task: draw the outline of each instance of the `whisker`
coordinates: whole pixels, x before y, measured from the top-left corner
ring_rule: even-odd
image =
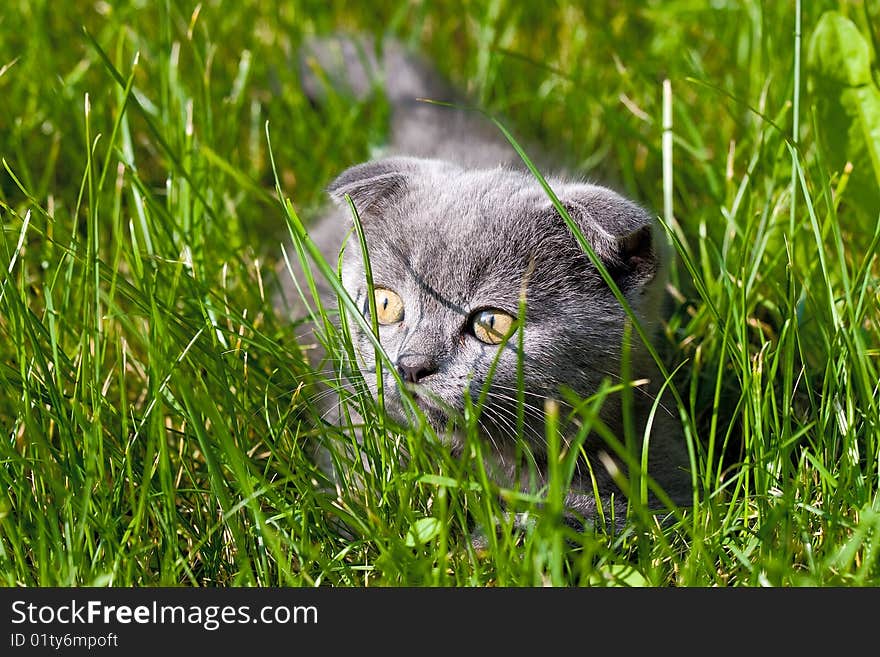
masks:
[[[495,391],[490,391],[487,396],[487,399],[500,399],[513,404],[516,409],[519,405],[519,400],[513,396]],[[543,409],[527,402],[523,402],[522,406],[525,411],[531,413],[539,418],[543,418]]]

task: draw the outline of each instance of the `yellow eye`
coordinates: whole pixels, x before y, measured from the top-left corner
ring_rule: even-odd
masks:
[[[475,314],[472,324],[472,328],[474,336],[481,341],[487,344],[499,344],[514,330],[515,326],[514,318],[506,312],[495,309],[486,309]]]
[[[382,288],[375,288],[375,300],[378,324],[387,325],[401,322],[404,316],[404,308],[402,299],[398,294],[388,289]]]

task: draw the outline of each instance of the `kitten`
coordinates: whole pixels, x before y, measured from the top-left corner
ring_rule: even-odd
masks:
[[[518,377],[523,377],[526,408],[523,436],[538,467],[539,485],[546,483],[544,403],[567,388],[584,397],[594,394],[604,380],[620,381],[627,314],[538,183],[500,132],[476,113],[418,102],[417,98],[462,102],[429,66],[389,41],[378,57],[371,42],[328,37],[309,44],[304,62],[321,67],[333,85],[361,99],[381,80],[391,108],[391,135],[387,156],[348,168],[327,189],[338,207],[321,218],[310,233],[329,262],[334,263],[346,237],[342,273],[343,286],[368,319],[370,303],[361,252],[345,197],[350,197],[361,218],[372,268],[380,341],[424,416],[455,452],[462,442],[454,421],[464,410],[466,388],[474,399],[488,382],[487,404],[478,422],[500,484],[524,487],[515,430]],[[658,321],[664,285],[664,257],[654,220],[643,208],[608,188],[554,175],[546,179],[649,333]],[[594,479],[605,515],[621,522],[626,512],[626,498],[612,480],[612,470],[627,471],[600,438],[590,435],[584,446],[592,468],[578,467],[564,503],[572,520],[590,524],[597,519]],[[648,472],[677,504],[689,504],[691,485],[680,424],[664,404],[654,414],[650,432]],[[630,379],[651,379],[633,391],[634,434],[642,437],[661,379],[634,330],[629,349]],[[365,380],[376,391],[374,348],[355,322],[349,322]],[[386,372],[384,384],[386,412],[402,424],[410,421],[403,395]],[[622,403],[619,393],[607,397],[599,413],[602,420],[623,443]],[[304,69],[304,86],[313,99],[322,95],[319,79]],[[517,324],[521,294],[525,294],[525,322]],[[327,303],[335,302],[326,287]],[[285,294],[295,297],[292,284]]]

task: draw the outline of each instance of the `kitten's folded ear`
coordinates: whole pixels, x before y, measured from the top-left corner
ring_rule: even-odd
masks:
[[[572,185],[563,189],[559,197],[567,212],[590,243],[597,255],[618,283],[644,285],[655,277],[661,266],[659,254],[654,238],[655,221],[642,207],[609,189],[593,185]]]
[[[350,196],[359,215],[377,215],[394,203],[402,194],[424,167],[427,161],[409,157],[393,157],[384,159],[375,160],[353,166],[342,173],[328,186],[327,191],[333,200],[343,208],[347,208],[345,195]]]

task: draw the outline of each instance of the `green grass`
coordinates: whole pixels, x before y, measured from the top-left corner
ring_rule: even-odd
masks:
[[[156,3],[57,3],[11,0],[0,17],[0,507],[0,581],[5,585],[532,585],[538,584],[765,585],[878,585],[880,443],[878,250],[880,209],[859,204],[873,193],[861,159],[851,173],[828,143],[835,137],[808,62],[808,45],[824,10],[837,10],[851,19],[874,51],[880,15],[875,4],[841,0],[803,3],[798,32],[794,3],[670,1],[572,5],[508,2],[378,4],[353,9],[350,3]],[[324,441],[341,463],[355,448],[354,433],[321,424],[300,334],[273,299],[287,270],[281,245],[319,214],[326,182],[384,142],[388,109],[381,98],[358,104],[334,97],[317,109],[304,98],[294,61],[303,36],[341,28],[378,33],[387,29],[426,51],[446,74],[483,104],[522,144],[541,143],[587,176],[611,183],[658,212],[678,253],[671,271],[672,306],[659,348],[676,383],[693,450],[696,505],[660,528],[634,505],[632,529],[621,536],[570,533],[554,514],[573,456],[559,450],[555,475],[543,497],[498,490],[482,468],[479,441],[472,439],[463,459],[451,459],[427,428],[394,428],[362,394],[363,456],[346,467],[350,476],[329,487],[313,463],[311,445]],[[530,531],[519,532],[506,520],[486,551],[476,552],[467,540],[468,525],[499,516],[499,497],[535,518]],[[348,348],[346,333],[327,325],[321,335],[334,355]],[[622,394],[609,387],[577,407],[588,425],[606,395]]]

